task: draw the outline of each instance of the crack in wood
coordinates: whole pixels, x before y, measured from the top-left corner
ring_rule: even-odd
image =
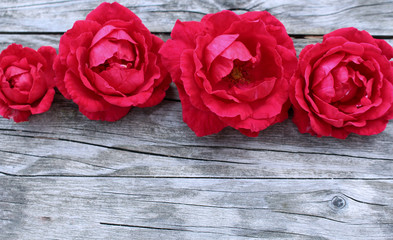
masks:
[[[186,157],[173,155],[148,152],[137,150],[133,150],[120,147],[108,146],[101,144],[92,143],[76,140],[61,138],[52,138],[37,136],[21,135],[15,134],[11,134],[3,133],[3,135],[10,136],[18,137],[33,138],[62,141],[76,143],[81,144],[98,147],[114,150],[122,151],[140,154],[162,157],[166,157],[178,159],[192,160],[196,161],[213,162],[228,163],[232,164],[247,165],[253,165],[252,163],[242,162],[240,162],[225,160],[210,159],[196,158]]]
[[[376,203],[367,202],[356,199],[355,198],[343,193],[340,193],[344,196],[356,202],[364,204],[372,205],[376,206],[380,206],[385,207],[390,205],[388,205]]]
[[[7,203],[12,204],[23,205],[26,203],[16,202],[8,201],[4,200],[0,200],[0,203]]]
[[[307,237],[317,237],[317,236],[299,233],[293,232],[289,232],[277,230],[272,230],[256,229],[236,227],[226,226],[214,227],[216,226],[197,226],[175,225],[170,226],[176,226],[176,228],[172,227],[158,227],[142,225],[136,225],[116,223],[100,222],[100,225],[113,226],[121,227],[136,228],[148,229],[152,230],[175,231],[179,231],[199,233],[204,233],[224,235],[228,236],[232,236],[252,238],[258,239],[261,238],[257,236],[253,236],[253,234],[230,234],[217,232],[207,231],[200,231],[188,229],[189,228],[197,228],[220,229],[233,229],[251,231],[262,233],[269,233],[276,234],[291,235]],[[320,239],[327,239],[325,238],[317,238]]]
[[[323,216],[316,215],[312,214],[300,213],[290,212],[279,210],[272,210],[273,212],[285,214],[296,215],[301,216],[305,216],[310,217],[323,219],[339,223],[348,224],[353,224],[351,223],[334,219]]]
[[[116,169],[99,165],[95,164],[88,163],[78,160],[72,159],[58,158],[60,157],[45,156],[23,153],[13,151],[9,151],[3,150],[0,149],[0,152],[19,155],[26,156],[28,156],[37,158],[50,159],[56,159],[66,161],[76,162],[79,163],[94,167],[116,171],[119,169]]]
[[[34,175],[18,174],[8,173],[0,170],[0,174],[11,177],[32,178],[110,178],[114,179],[118,178],[141,179],[213,179],[238,180],[308,180],[312,181],[319,180],[343,180],[366,181],[386,181],[393,180],[393,177],[379,178],[361,178],[337,177],[333,178],[329,177],[313,177],[315,178],[307,177],[267,177],[259,176],[261,177],[241,176],[181,176],[159,175],[111,175],[103,174],[93,175],[85,174],[87,175],[65,174],[38,174]]]
[[[196,145],[189,145],[177,144],[178,146],[185,147],[209,148],[218,149],[232,149],[250,151],[254,151],[259,152],[257,151],[268,152],[286,153],[295,154],[303,154],[318,155],[335,156],[353,158],[365,159],[370,160],[370,159],[374,160],[389,161],[393,161],[393,159],[389,158],[370,157],[353,155],[345,154],[332,153],[320,152],[316,152],[308,151],[310,152],[300,151],[293,151],[274,149],[254,148],[244,148],[232,146],[218,146],[210,145],[212,146]]]
[[[204,16],[210,13],[204,12],[203,12],[192,10],[181,10],[175,9],[171,9],[169,10],[157,10],[147,11],[150,13],[191,13],[200,15]]]
[[[200,207],[208,208],[227,209],[248,210],[272,210],[268,208],[254,207],[246,207],[228,206],[221,206],[213,205],[195,204],[187,203],[173,202],[163,201],[145,200],[138,200],[134,199],[134,201],[141,202],[157,203],[162,204],[181,205],[185,206]]]
[[[0,7],[0,10],[12,10],[24,8],[35,7],[40,7],[50,5],[55,5],[61,3],[69,3],[71,2],[66,0],[64,1],[60,1],[46,2],[31,4],[20,5],[12,7]]]
[[[153,230],[172,231],[190,232],[197,233],[204,233],[221,235],[232,236],[239,236],[237,235],[229,234],[216,232],[204,231],[200,231],[192,230],[184,228],[178,228],[160,227],[148,226],[138,225],[124,224],[114,223],[100,222],[100,225],[113,226],[121,227],[136,228],[146,229]]]
[[[249,151],[262,152],[275,152],[280,153],[299,154],[316,155],[333,156],[353,158],[363,159],[370,160],[389,161],[393,161],[393,159],[391,158],[374,157],[345,154],[334,153],[306,151],[294,151],[274,149],[258,148],[247,148],[232,146],[218,146],[210,145],[208,146],[200,145],[180,144],[176,142],[169,142],[172,144],[182,147],[221,149],[232,149]],[[86,142],[77,140],[61,138],[54,138],[39,136],[34,136],[13,134],[3,133],[3,135],[18,137],[36,138],[43,139],[64,141],[100,147],[122,151],[125,151],[140,154],[157,156],[164,157],[169,157],[178,159],[182,159],[200,161],[218,162],[236,164],[247,165],[254,164],[252,163],[231,161],[225,160],[210,159],[198,158],[184,157],[173,155],[164,154],[144,151],[128,149],[119,147],[108,146],[100,144]],[[41,132],[25,130],[4,129],[0,129],[0,131],[22,132],[37,134],[53,134],[48,132]],[[108,132],[101,132],[107,134],[115,134]],[[88,130],[91,131],[97,131],[95,130]]]
[[[377,3],[369,4],[357,5],[342,9],[338,11],[330,13],[322,14],[314,15],[316,14],[304,15],[302,16],[306,17],[315,17],[326,16],[330,16],[338,14],[355,9],[359,8],[368,7],[383,6],[381,5],[392,4],[388,2],[385,3]]]

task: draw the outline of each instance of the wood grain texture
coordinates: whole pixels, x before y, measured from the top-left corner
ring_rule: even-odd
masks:
[[[36,175],[147,176],[208,177],[263,178],[376,178],[391,179],[393,170],[393,150],[390,143],[393,136],[393,125],[389,124],[384,132],[376,136],[361,136],[351,135],[346,141],[330,138],[318,138],[298,133],[296,126],[289,120],[266,129],[259,138],[249,138],[232,129],[225,129],[221,133],[201,138],[196,137],[182,120],[181,105],[177,100],[166,100],[156,107],[140,109],[135,108],[124,118],[114,123],[90,121],[79,112],[75,104],[58,95],[50,111],[41,115],[33,116],[28,123],[16,124],[6,119],[0,118],[0,141],[6,143],[0,146],[0,150],[5,157],[1,160],[0,171],[6,174],[32,176]]]
[[[290,34],[324,34],[336,29],[351,26],[366,30],[373,34],[393,36],[392,16],[393,12],[393,2],[386,0],[346,0],[342,1],[336,0],[318,1],[300,0],[296,1],[288,0],[269,0],[265,1],[259,0],[199,0],[195,1],[181,0],[174,1],[170,0],[134,0],[130,1],[119,0],[119,2],[136,13],[150,30],[156,32],[170,32],[176,20],[188,21],[199,20],[206,14],[220,11],[224,9],[232,9],[239,13],[243,13],[247,11],[260,11],[267,10],[283,22]],[[71,1],[25,0],[2,0],[0,8],[0,30],[7,32],[64,32],[71,27],[75,21],[85,19],[86,15],[103,1],[91,1],[75,0]]]
[[[327,180],[257,180],[215,179],[181,179],[79,178],[40,177],[36,178],[2,177],[0,181],[0,186],[8,191],[0,192],[0,206],[3,210],[0,214],[0,239],[44,239],[87,239],[139,239],[304,239],[337,239],[380,240],[392,239],[393,233],[393,196],[392,191],[393,181]]]

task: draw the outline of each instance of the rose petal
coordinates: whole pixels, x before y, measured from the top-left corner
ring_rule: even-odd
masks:
[[[208,110],[207,108],[201,99],[201,93],[202,89],[197,85],[194,74],[195,70],[194,54],[193,50],[185,50],[182,54],[180,63],[181,63],[180,67],[182,71],[181,80],[179,83],[176,83],[176,85],[182,86],[186,94],[190,97],[189,101],[191,102],[193,106],[199,109],[204,111]]]
[[[71,97],[68,92],[65,86],[64,80],[66,71],[68,70],[67,66],[61,63],[60,57],[57,57],[55,60],[53,67],[56,73],[55,82],[57,88],[64,97],[68,99],[71,99]]]
[[[119,66],[116,65],[104,71],[99,74],[108,84],[118,91],[125,94],[130,94],[142,84],[144,83],[144,69],[139,70],[133,69],[123,69]]]
[[[314,89],[319,86],[317,85],[320,84],[326,84],[324,79],[329,75],[329,74],[341,61],[344,58],[345,54],[341,52],[342,53],[337,53],[323,58],[318,64],[319,65],[314,65],[313,76],[313,80],[311,84],[312,85],[312,89]],[[333,85],[334,81],[329,84],[329,85],[333,90]],[[330,76],[329,80],[333,80],[334,79]]]
[[[393,47],[388,43],[384,40],[382,39],[375,39],[375,40],[379,47],[382,51],[382,52],[386,57],[389,61],[392,57],[393,59]]]
[[[89,67],[95,67],[105,63],[105,61],[115,56],[119,59],[123,59],[130,62],[135,60],[136,56],[135,52],[134,47],[131,43],[124,41],[119,41],[115,42],[108,40],[103,40],[90,49],[89,60]]]
[[[230,45],[234,43],[237,38],[238,38],[239,34],[225,34],[227,35],[222,35],[218,36],[211,41],[207,46],[204,54],[205,58],[205,63],[207,67],[207,69],[209,69],[211,64],[216,57],[223,53],[225,49],[227,49]]]
[[[29,111],[19,111],[8,107],[5,103],[0,100],[0,115],[4,117],[4,118],[11,119],[18,123],[19,122],[28,121],[28,119],[31,114],[31,112]]]
[[[91,82],[97,90],[103,94],[108,95],[114,95],[123,96],[125,95],[118,91],[108,83],[105,79],[95,72],[88,68],[86,68],[86,76]]]
[[[55,92],[54,89],[49,89],[42,99],[36,103],[35,103],[32,105],[24,104],[16,105],[12,104],[8,106],[11,108],[20,111],[28,111],[32,113],[33,114],[39,114],[48,111],[52,103]]]
[[[110,107],[105,111],[90,112],[80,106],[79,111],[91,120],[96,120],[107,121],[112,122],[117,121],[124,117],[130,111],[131,107],[122,107],[112,106]]]
[[[300,133],[310,133],[314,135],[315,135],[315,132],[312,130],[310,120],[308,113],[302,109],[296,108],[294,108],[294,115],[292,119],[292,120],[298,128],[298,129]]]
[[[235,103],[228,101],[223,101],[223,100],[216,97],[208,94],[204,92],[201,92],[201,98],[206,107],[207,107],[213,112],[217,115],[221,117],[234,117],[239,116],[243,120],[249,117],[253,114],[253,109],[246,103]]]
[[[140,20],[137,15],[135,15],[132,11],[116,2],[112,3],[108,3],[104,2],[87,15],[86,20],[90,20],[95,21],[101,24],[103,24],[107,22],[115,19],[122,20],[126,22],[131,21],[140,21]]]
[[[388,120],[384,119],[377,119],[375,120],[367,121],[367,125],[363,127],[359,128],[358,128],[354,126],[349,126],[345,127],[345,130],[361,135],[366,135],[366,136],[378,134],[385,130],[386,126],[387,126]]]
[[[278,46],[282,46],[289,50],[291,54],[296,56],[296,51],[295,51],[292,39],[288,36],[287,32],[283,24],[276,18],[268,12],[266,11],[250,11],[240,15],[241,20],[242,19],[246,19],[254,22],[259,20],[259,21],[264,23],[266,25],[266,29],[270,34],[272,36],[276,39]]]
[[[201,19],[201,23],[205,25],[205,29],[206,28],[215,36],[217,36],[223,34],[225,30],[226,30],[235,22],[239,21],[241,19],[238,15],[231,11],[227,10],[223,10],[223,11],[217,13],[211,14],[207,14]]]
[[[232,44],[221,53],[221,56],[228,59],[233,60],[237,59],[241,61],[249,61],[252,57],[252,56],[249,51],[244,44],[238,41],[234,41]]]
[[[319,116],[313,113],[309,113],[308,115],[310,120],[310,125],[313,131],[319,136],[331,136],[332,132],[332,126],[329,124],[320,119]]]
[[[358,29],[351,27],[347,28],[342,28],[334,31],[330,33],[324,35],[324,41],[328,39],[336,36],[341,37],[343,37],[348,41],[360,43],[366,43],[375,44],[375,40],[368,32],[364,31],[359,31]]]
[[[101,112],[107,111],[110,106],[105,100],[103,100],[101,96],[97,95],[93,92],[88,89],[82,84],[81,80],[76,77],[71,71],[67,71],[65,77],[64,81],[65,83],[65,87],[70,95],[73,101],[86,111],[89,112],[98,112],[103,111]]]
[[[179,94],[181,101],[183,112],[183,119],[186,124],[193,130],[196,136],[200,137],[220,132],[223,128],[228,126],[222,122],[215,114],[209,111],[202,111],[194,107],[189,100],[188,96],[185,94],[184,90],[180,84],[178,87]]]
[[[151,96],[145,103],[137,105],[137,107],[143,108],[144,107],[151,107],[156,105],[160,103],[164,98],[166,94],[166,91],[169,87],[171,80],[169,76],[166,76],[159,86],[156,87],[151,95]]]
[[[32,105],[31,110],[32,114],[39,114],[47,111],[50,109],[55,93],[55,92],[53,88],[50,89],[49,88],[47,92],[38,103]]]
[[[151,97],[153,90],[152,88],[150,91],[141,92],[134,95],[123,97],[124,96],[118,97],[119,96],[102,95],[102,98],[107,102],[113,105],[121,107],[128,107],[141,105],[145,103]]]

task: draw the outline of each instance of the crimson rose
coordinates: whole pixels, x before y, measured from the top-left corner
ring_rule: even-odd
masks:
[[[273,124],[282,121],[287,118],[287,111],[289,107],[288,91],[289,81],[296,67],[297,59],[293,43],[281,22],[267,12],[250,12],[238,15],[230,11],[223,11],[218,13],[205,15],[200,22],[183,22],[177,21],[172,31],[171,37],[160,50],[164,62],[178,88],[183,110],[183,119],[198,137],[218,132],[228,125],[248,136],[257,136],[260,131]]]
[[[45,112],[50,108],[55,93],[54,88],[55,87],[54,72],[52,68],[53,62],[56,56],[56,50],[51,47],[43,46],[36,51],[27,47],[22,48],[22,45],[12,44],[2,51],[0,55],[0,115],[6,118],[10,118],[17,122],[28,121],[30,114],[37,114]]]
[[[98,120],[115,121],[126,115],[132,106],[143,107],[153,106],[161,102],[165,95],[165,91],[169,87],[170,79],[159,58],[157,53],[163,43],[161,39],[151,34],[138,17],[125,7],[117,3],[103,3],[90,13],[85,20],[75,22],[73,28],[67,31],[61,38],[59,48],[59,54],[55,62],[54,67],[56,72],[57,86],[60,91],[66,98],[71,99],[79,105],[79,110],[91,120]]]
[[[351,132],[362,135],[378,134],[384,130],[389,120],[393,118],[393,72],[390,60],[393,56],[393,48],[383,40],[374,39],[371,35],[364,31],[360,31],[354,28],[344,28],[325,35],[322,43],[306,46],[300,54],[298,68],[290,82],[290,97],[294,110],[294,122],[298,127],[300,132],[319,136],[331,136],[343,139]]]

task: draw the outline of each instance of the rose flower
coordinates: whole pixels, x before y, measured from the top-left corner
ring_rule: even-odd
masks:
[[[115,121],[126,115],[132,106],[141,107],[153,106],[161,102],[171,81],[158,56],[158,51],[163,43],[161,39],[151,34],[138,17],[125,7],[117,3],[103,3],[86,16],[86,20],[75,22],[73,28],[67,31],[61,38],[59,48],[59,53],[54,65],[56,76],[57,87],[64,96],[79,105],[79,110],[91,120]]]
[[[257,136],[260,131],[275,123],[280,122],[287,118],[287,111],[289,107],[288,90],[289,80],[296,68],[297,59],[293,43],[281,22],[267,12],[250,12],[240,15],[227,10],[218,13],[205,15],[200,22],[176,22],[171,35],[171,39],[166,42],[160,51],[163,61],[178,89],[183,111],[183,119],[197,136],[202,136],[217,133],[227,126],[231,126],[247,136]]]
[[[42,113],[48,111],[52,103],[55,92],[54,89],[55,85],[54,72],[52,68],[53,62],[56,56],[56,50],[51,47],[43,46],[36,51],[27,47],[22,47],[22,45],[12,44],[0,53],[0,115],[6,118],[10,118],[17,122],[28,121],[29,115]]]
[[[301,133],[310,133],[317,136],[330,136],[343,139],[351,133],[366,135],[378,134],[384,130],[389,120],[393,118],[393,72],[390,60],[393,56],[393,48],[383,40],[374,39],[371,35],[364,31],[360,31],[354,28],[344,28],[332,32],[324,36],[322,43],[306,46],[300,54],[298,67],[290,82],[290,97],[294,110],[294,116],[293,120]]]

